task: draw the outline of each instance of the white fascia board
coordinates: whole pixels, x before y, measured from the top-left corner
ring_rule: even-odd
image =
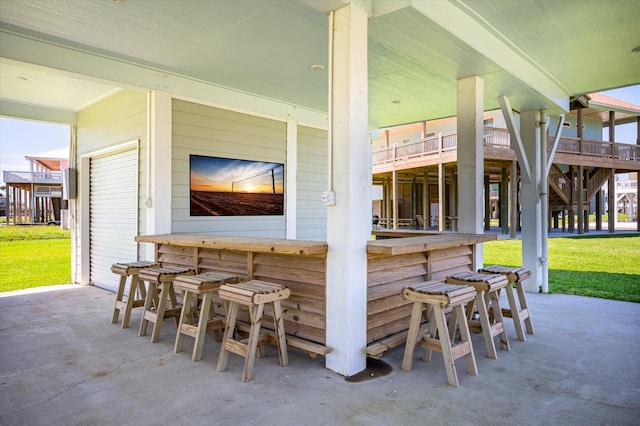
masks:
[[[0,99],[0,116],[22,119],[59,124],[71,125],[76,124],[77,116],[75,112],[70,110],[64,110],[29,104],[4,99]]]
[[[488,30],[489,24],[482,17],[477,15],[463,3],[459,1],[454,3],[446,0],[412,0],[412,7],[439,25],[458,39],[471,47],[515,77],[551,101],[564,111],[569,112],[569,91],[558,82],[554,80],[551,74],[511,43],[494,28],[492,32]],[[478,21],[484,21],[484,26]]]
[[[411,0],[302,0],[302,2],[319,11],[327,14],[332,11],[335,11],[350,4],[366,12],[369,18],[374,18],[411,6]]]
[[[640,107],[632,108],[634,107],[629,107],[625,108],[624,106],[618,105],[609,104],[605,102],[599,102],[591,100],[589,102],[589,107],[595,109],[606,111],[611,111],[633,115],[637,115],[640,116]]]
[[[81,78],[133,90],[161,90],[169,92],[174,96],[197,100],[230,108],[236,110],[286,120],[293,120],[316,127],[327,128],[327,117],[325,113],[231,89],[156,69],[90,52],[51,43],[0,30],[0,56],[10,59],[65,71]]]

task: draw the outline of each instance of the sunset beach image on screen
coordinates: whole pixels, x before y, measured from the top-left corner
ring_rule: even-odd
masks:
[[[284,164],[269,162],[194,155],[190,155],[190,216],[243,216],[266,215],[284,215]]]

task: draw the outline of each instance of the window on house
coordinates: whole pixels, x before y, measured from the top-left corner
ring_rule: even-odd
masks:
[[[494,119],[493,117],[491,118],[484,119],[484,126],[491,127],[495,126],[494,125]]]

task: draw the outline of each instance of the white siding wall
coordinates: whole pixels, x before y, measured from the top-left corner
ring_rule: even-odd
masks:
[[[326,241],[326,232],[327,208],[322,205],[322,192],[327,189],[327,131],[298,125],[298,172],[297,183],[298,187],[297,196],[297,239]]]
[[[190,217],[189,156],[193,154],[206,156],[286,163],[286,122],[273,120],[235,112],[185,101],[173,99],[172,190],[172,232],[209,233],[244,236],[285,238],[285,216]]]
[[[126,91],[121,91],[79,112],[77,116],[77,138],[78,144],[77,157],[78,179],[78,198],[76,202],[76,216],[74,241],[76,245],[76,250],[74,282],[88,284],[88,224],[87,209],[89,200],[84,198],[88,195],[88,170],[84,170],[83,165],[87,156],[136,139],[140,141],[139,164],[138,163],[139,201],[138,228],[143,230],[145,218],[143,201],[146,193],[144,189],[146,185],[147,98],[146,93]]]

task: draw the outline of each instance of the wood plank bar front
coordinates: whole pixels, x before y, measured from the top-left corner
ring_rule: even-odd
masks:
[[[136,242],[156,244],[156,260],[164,265],[187,266],[195,269],[197,273],[216,271],[234,273],[242,278],[268,281],[285,285],[291,290],[290,298],[281,302],[287,336],[297,343],[296,347],[309,348],[317,355],[323,356],[331,349],[326,346],[326,262],[328,247],[327,242],[266,238],[238,237],[203,234],[178,234],[136,236]],[[427,280],[441,280],[453,273],[472,270],[476,244],[496,239],[496,235],[476,235],[447,232],[423,232],[417,236],[406,237],[403,232],[389,235],[402,237],[367,242],[368,267],[367,276],[367,332],[368,356],[379,357],[389,348],[404,344],[413,306],[401,297],[402,287]],[[223,302],[216,296],[214,302],[216,313],[224,315]],[[264,324],[271,325],[273,312],[266,306],[264,316]],[[249,320],[240,314],[240,321]]]

